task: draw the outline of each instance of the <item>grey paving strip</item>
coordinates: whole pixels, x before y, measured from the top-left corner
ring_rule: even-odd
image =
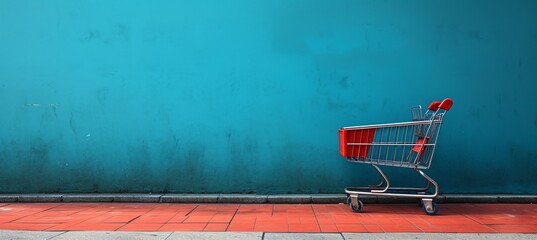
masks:
[[[165,240],[173,233],[169,232],[122,232],[100,231],[71,231],[49,239],[56,240],[87,240],[91,239],[114,240]]]
[[[342,235],[338,233],[265,233],[264,236],[263,240],[292,240],[290,239],[299,240],[342,240],[344,239]]]
[[[0,202],[108,202],[158,203],[156,202],[169,203],[287,203],[291,204],[328,203],[344,203],[346,200],[346,194],[294,194],[272,195],[240,194],[145,194],[129,193],[125,194],[103,193],[98,194],[0,194]],[[447,194],[436,197],[435,201],[439,203],[537,203],[537,195],[479,194]],[[374,196],[360,196],[360,200],[367,204],[372,203],[412,203],[417,201],[415,199]]]
[[[0,230],[0,239],[8,239],[12,240],[27,239],[50,239],[56,236],[63,234],[65,232],[51,232],[29,231],[20,231],[4,230]]]
[[[252,239],[253,240],[257,239],[262,240],[262,232],[174,232],[165,240],[179,240],[202,239],[212,240],[229,239],[243,239],[248,240]]]
[[[418,239],[437,240],[472,240],[476,239],[499,240],[509,240],[522,239],[520,240],[530,239],[534,240],[537,239],[537,234],[505,234],[501,233],[495,234],[485,234],[477,233],[473,234],[459,233],[394,233],[342,233],[345,240],[403,240],[414,240]]]

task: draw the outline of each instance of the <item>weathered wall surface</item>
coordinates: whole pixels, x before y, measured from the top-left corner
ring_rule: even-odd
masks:
[[[0,0],[0,193],[36,192],[152,192],[237,193],[339,193],[347,186],[369,184],[379,180],[370,166],[348,163],[338,155],[337,129],[342,126],[405,121],[410,119],[409,107],[418,104],[427,105],[434,99],[452,97],[456,104],[446,117],[436,157],[429,172],[439,183],[443,193],[537,193],[537,11],[537,1],[314,1],[164,1],[40,1]],[[389,169],[395,183],[415,184],[418,179],[409,171]]]

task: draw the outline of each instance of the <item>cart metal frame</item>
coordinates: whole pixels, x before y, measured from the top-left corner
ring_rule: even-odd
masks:
[[[347,202],[353,211],[358,212],[363,209],[363,203],[359,199],[359,195],[385,196],[411,198],[418,198],[420,205],[426,214],[435,215],[438,211],[438,206],[433,200],[438,194],[438,183],[422,171],[431,167],[438,138],[445,114],[453,104],[452,99],[446,98],[441,102],[433,101],[424,114],[419,106],[412,108],[413,121],[396,123],[358,126],[340,128],[340,153],[350,162],[369,164],[380,174],[381,180],[379,184],[362,187],[346,187],[345,191],[348,197]],[[379,166],[386,166],[408,168],[415,170],[426,182],[425,187],[392,187],[389,180]],[[434,185],[434,193],[429,193],[430,187]]]

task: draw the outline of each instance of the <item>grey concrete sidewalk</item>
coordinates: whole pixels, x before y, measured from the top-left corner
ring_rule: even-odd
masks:
[[[273,233],[251,232],[242,233],[226,232],[117,232],[95,231],[70,231],[66,232],[62,231],[54,232],[22,231],[0,230],[0,239],[11,239],[15,240],[22,239],[41,239],[64,240],[86,240],[90,239],[117,240],[177,240],[200,239],[261,239],[265,240],[282,239],[299,239],[308,240],[325,239],[329,240],[374,239],[394,240],[405,239],[458,239],[456,240],[475,239],[499,240],[510,239],[537,239],[537,234],[460,234],[424,233],[416,234],[394,233],[385,234],[375,233]]]

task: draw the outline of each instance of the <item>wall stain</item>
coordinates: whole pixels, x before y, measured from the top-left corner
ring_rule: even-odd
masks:
[[[84,43],[89,42],[99,41],[103,43],[126,42],[130,41],[130,30],[128,25],[122,24],[117,24],[98,30],[94,29],[88,29],[79,40]]]
[[[152,164],[152,158],[148,143],[146,140],[142,140],[140,144],[133,146],[129,146],[128,149],[129,165],[129,169],[131,174],[129,178],[133,183],[138,184],[145,184],[144,181],[147,181],[146,177],[148,174],[148,169],[152,169],[151,162]]]
[[[339,82],[339,83],[342,88],[347,88],[348,82],[348,78],[350,77],[346,76],[342,76]]]
[[[31,153],[34,158],[39,160],[46,159],[48,155],[48,150],[46,145],[32,145],[30,148]]]
[[[232,132],[228,130],[228,132],[226,134],[227,141],[230,142],[231,141],[232,133]]]
[[[100,37],[100,33],[99,31],[90,29],[90,30],[87,31],[84,37],[82,37],[81,41],[83,42],[87,42]]]
[[[174,132],[172,135],[172,136],[175,148],[179,148],[180,140]]]
[[[327,97],[326,102],[328,109],[332,110],[336,110],[343,109],[349,106],[346,105],[346,104],[333,100]]]
[[[518,65],[517,78],[520,82],[523,79],[522,75],[523,71],[523,65],[522,60],[519,56],[518,61]]]
[[[75,126],[73,113],[71,111],[69,119],[69,125],[72,132],[76,135],[77,135],[77,132]]]
[[[476,108],[475,107],[472,111],[471,109],[470,116],[474,119],[479,121],[480,119],[481,121],[481,114],[480,109]]]
[[[359,106],[359,111],[364,112],[368,112],[369,109],[371,104],[370,101],[363,101]]]
[[[19,166],[21,171],[24,171],[24,174],[18,174],[20,177],[25,178],[28,176],[32,177],[28,180],[24,180],[35,186],[43,188],[50,188],[51,179],[50,181],[49,176],[51,172],[49,168],[51,165],[49,161],[49,152],[50,146],[43,139],[38,137],[31,140],[29,147],[26,151],[21,152],[21,163]]]
[[[98,102],[102,109],[103,107],[104,109],[107,100],[108,98],[108,92],[109,92],[108,88],[106,88],[102,87],[102,88],[97,89],[96,93],[96,97]]]
[[[90,190],[94,193],[99,193],[99,185],[97,184],[92,184],[92,190]]]
[[[57,118],[58,117],[57,112],[57,110],[56,105],[53,105],[50,107],[52,111],[55,118]]]
[[[183,167],[184,169],[183,176],[183,180],[186,181],[188,188],[191,192],[197,192],[197,189],[205,184],[206,184],[204,180],[205,176],[201,172],[200,166],[202,166],[204,161],[204,157],[203,151],[196,148],[191,148],[187,150],[186,155],[184,159],[184,163]]]
[[[129,29],[127,25],[119,24],[117,24],[114,26],[116,35],[121,36],[123,36],[128,35]]]
[[[469,34],[468,35],[472,38],[477,40],[481,40],[483,39],[480,32],[478,31],[471,31],[467,33]]]

